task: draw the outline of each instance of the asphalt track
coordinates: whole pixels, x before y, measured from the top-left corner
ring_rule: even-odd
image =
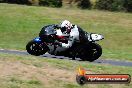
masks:
[[[105,64],[107,64],[119,66],[127,66],[132,67],[132,62],[121,61],[109,60],[99,59],[91,63]],[[25,51],[11,50],[8,50],[0,49],[0,53],[6,53],[20,55],[30,55]],[[52,55],[45,53],[47,54],[45,54],[40,57],[45,57],[59,59],[69,59],[70,61],[71,58],[60,56],[56,56]],[[79,61],[79,58],[76,59]]]

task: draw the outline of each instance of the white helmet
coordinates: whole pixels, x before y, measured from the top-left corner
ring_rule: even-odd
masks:
[[[60,26],[62,33],[70,33],[71,32],[72,24],[67,20],[65,20],[61,22]]]

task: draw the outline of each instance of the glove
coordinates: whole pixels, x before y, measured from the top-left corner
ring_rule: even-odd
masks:
[[[56,40],[54,43],[54,44],[59,46],[62,47],[62,43]]]

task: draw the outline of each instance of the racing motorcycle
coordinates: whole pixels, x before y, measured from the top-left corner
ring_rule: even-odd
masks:
[[[49,26],[44,26],[40,32],[39,35],[39,37],[37,37],[28,42],[26,46],[26,49],[29,54],[37,56],[44,55],[42,54],[48,53],[52,55],[59,56],[63,56],[68,57],[73,59],[80,58],[82,60],[89,61],[91,62],[99,58],[102,54],[102,49],[100,45],[95,42],[103,39],[104,39],[102,35],[101,34],[89,33],[88,33],[84,31],[82,31],[83,35],[84,36],[79,35],[79,40],[81,41],[75,41],[73,45],[68,49],[62,47],[57,44],[56,41],[58,41],[64,43],[68,43],[68,37],[70,36],[62,34],[61,30],[60,29],[56,30],[53,27]],[[84,38],[85,36],[85,40]]]

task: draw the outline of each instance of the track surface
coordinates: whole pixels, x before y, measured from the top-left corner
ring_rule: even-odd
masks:
[[[108,60],[99,59],[95,61],[92,63],[106,64],[108,64],[120,66],[127,66],[132,67],[132,62],[119,61],[109,60]],[[22,51],[12,50],[8,50],[0,49],[0,53],[7,53],[11,54],[24,55],[29,55],[26,51]],[[45,54],[40,57],[43,57],[53,58],[60,59],[71,59],[71,58],[60,56],[56,56],[48,54]],[[78,58],[77,60],[79,60]]]

